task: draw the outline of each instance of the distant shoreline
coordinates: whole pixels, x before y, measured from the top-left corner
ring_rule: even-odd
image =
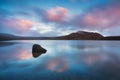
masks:
[[[25,36],[17,36],[9,34],[4,33],[0,33],[0,41],[4,41],[17,40],[117,40],[115,41],[120,40],[120,36],[104,36],[98,33],[93,32],[79,31],[77,32],[62,36],[50,37],[39,37],[29,36],[31,37]]]
[[[9,39],[0,39],[0,41],[7,41],[20,40],[93,40],[97,41],[95,40],[102,41],[119,41],[120,39],[120,37],[114,37],[116,38],[110,37],[104,37],[101,39],[61,39],[57,38],[59,39],[55,38],[56,39],[52,38],[46,39],[47,38],[43,39],[42,39],[38,37],[33,38],[29,38],[25,37],[27,38],[18,38],[14,39],[16,38],[12,39],[7,38]]]

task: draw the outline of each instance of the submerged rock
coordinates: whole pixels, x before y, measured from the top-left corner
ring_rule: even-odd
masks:
[[[35,58],[40,56],[42,54],[46,53],[47,50],[43,48],[39,45],[38,44],[34,44],[32,48],[32,53],[34,58],[35,56]]]

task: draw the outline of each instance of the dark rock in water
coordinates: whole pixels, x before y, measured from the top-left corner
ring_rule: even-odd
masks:
[[[46,53],[47,50],[43,48],[39,45],[38,44],[34,44],[32,50],[33,57],[35,57],[35,58],[40,56],[42,54]]]

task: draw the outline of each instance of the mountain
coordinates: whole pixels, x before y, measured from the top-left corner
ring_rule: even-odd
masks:
[[[77,31],[79,32],[68,34],[70,35],[63,36],[58,38],[64,39],[71,40],[99,40],[103,38],[103,36],[101,34],[92,32],[81,31]]]
[[[10,34],[4,33],[0,33],[0,41],[13,40],[35,40],[42,39],[39,37],[34,37],[22,36],[18,36]]]
[[[9,37],[9,38],[14,36],[14,35],[6,33],[0,33],[0,37]]]
[[[11,34],[5,33],[4,33],[0,33],[0,41],[5,40],[10,40],[15,38],[18,37]]]
[[[0,34],[0,41],[7,40],[100,40],[104,38],[101,34],[92,32],[81,31],[77,31],[79,32],[72,33],[68,35],[55,37],[27,37],[23,36],[25,37],[21,36],[17,36],[9,34],[1,33]]]
[[[72,33],[68,35],[63,36],[51,37],[31,37],[21,36],[17,36],[9,34],[4,33],[0,33],[0,41],[11,40],[120,40],[120,36],[107,36],[105,37],[98,33],[94,32],[79,31],[78,32]]]

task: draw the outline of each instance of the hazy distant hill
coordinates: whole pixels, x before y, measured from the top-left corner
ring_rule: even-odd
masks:
[[[14,35],[6,33],[0,33],[0,38],[5,37],[9,37],[7,38],[14,37]]]
[[[117,36],[105,37],[98,33],[93,32],[79,31],[78,32],[72,33],[68,35],[63,36],[51,37],[36,37],[32,36],[34,37],[30,36],[32,37],[22,36],[17,36],[9,34],[1,33],[0,34],[0,41],[9,40],[120,40],[120,36]]]
[[[0,33],[0,40],[8,40],[16,38],[17,36],[12,35],[10,34],[4,33]]]
[[[9,40],[32,40],[35,39],[33,40],[38,39],[41,37],[34,37],[22,36],[18,36],[10,34],[4,33],[0,33],[0,41]]]

